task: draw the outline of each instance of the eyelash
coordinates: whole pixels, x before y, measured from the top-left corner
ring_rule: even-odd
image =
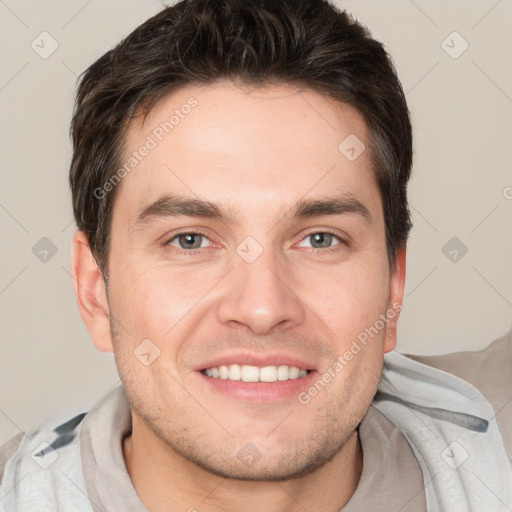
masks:
[[[334,253],[340,250],[339,246],[346,246],[350,245],[337,234],[329,230],[322,230],[318,231],[312,231],[307,233],[300,241],[302,241],[310,236],[317,234],[329,234],[336,238],[340,243],[330,248],[311,248],[309,252],[313,254],[324,253]],[[166,247],[170,246],[170,243],[180,236],[190,234],[203,236],[209,240],[209,236],[200,231],[184,231],[175,234],[163,244]],[[182,249],[172,246],[173,251],[181,255],[193,256],[205,248],[190,249],[190,250]]]

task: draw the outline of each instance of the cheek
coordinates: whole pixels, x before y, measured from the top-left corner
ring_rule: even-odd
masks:
[[[112,297],[111,311],[114,327],[117,321],[122,323],[122,327],[118,327],[114,352],[119,374],[127,392],[138,410],[143,410],[143,405],[140,401],[139,396],[149,396],[158,393],[158,389],[167,389],[171,378],[166,372],[166,367],[173,371],[173,362],[179,346],[176,342],[178,329],[182,326],[178,322],[186,312],[186,305],[183,300],[182,288],[164,272],[138,270],[133,267],[129,271],[118,271],[115,292]],[[144,360],[145,353],[149,353],[149,359]],[[172,329],[177,323],[177,329]]]
[[[134,264],[130,269],[118,273],[113,302],[115,306],[113,313],[117,318],[121,319],[126,328],[121,335],[127,336],[126,331],[131,332],[132,344],[140,343],[142,339],[149,338],[162,348],[168,346],[169,339],[175,339],[187,323],[181,321],[192,317],[201,308],[200,299],[205,295],[215,282],[215,276],[211,273],[179,269],[166,265],[153,266],[149,268],[142,267],[138,270]]]
[[[357,335],[361,330],[374,324],[386,307],[389,296],[388,282],[389,276],[378,260],[365,263],[355,262],[347,262],[335,268],[331,267],[323,269],[317,268],[313,271],[301,272],[300,278],[302,291],[301,295],[306,303],[323,321],[338,336],[345,340]]]

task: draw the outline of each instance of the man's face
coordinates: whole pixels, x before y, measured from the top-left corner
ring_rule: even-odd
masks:
[[[368,131],[359,113],[317,93],[283,85],[244,91],[225,81],[208,85],[191,85],[177,90],[158,103],[143,124],[139,117],[129,125],[123,163],[137,150],[139,159],[120,184],[113,211],[109,265],[109,300],[113,346],[119,373],[134,413],[134,428],[159,437],[170,449],[203,468],[226,477],[252,479],[281,479],[309,472],[327,462],[351,436],[372,401],[382,369],[383,353],[394,348],[379,320],[394,300],[387,260],[382,204],[370,163],[368,148],[355,159],[362,146],[354,147],[354,135],[369,148]],[[180,208],[169,200],[151,204],[165,198],[214,202],[214,215],[202,216],[200,211]],[[360,333],[376,325],[381,327],[341,368],[334,363],[350,349]],[[331,204],[319,209],[303,208],[296,216],[297,202],[339,200],[336,212]],[[317,384],[317,393],[307,391],[323,378],[324,385]],[[244,382],[257,379],[275,382]]]

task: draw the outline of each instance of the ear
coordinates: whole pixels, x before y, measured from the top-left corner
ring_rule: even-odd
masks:
[[[84,232],[78,230],[73,236],[70,268],[73,286],[80,314],[88,330],[96,348],[104,352],[112,352],[113,350],[110,328],[109,315],[109,309],[106,290],[102,272],[99,268],[90,249],[88,241]]]
[[[390,281],[390,293],[388,307],[386,314],[387,319],[384,346],[384,353],[390,352],[395,348],[397,339],[397,324],[402,305],[404,287],[405,283],[406,263],[406,245],[395,252],[394,263]]]

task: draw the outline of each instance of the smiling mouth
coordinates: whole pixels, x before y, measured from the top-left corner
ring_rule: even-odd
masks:
[[[251,382],[264,382],[271,383],[281,381],[295,380],[307,376],[310,370],[302,369],[292,366],[285,365],[273,366],[266,366],[262,367],[247,365],[231,364],[208,368],[201,370],[201,373],[207,377],[215,378],[234,381]]]

